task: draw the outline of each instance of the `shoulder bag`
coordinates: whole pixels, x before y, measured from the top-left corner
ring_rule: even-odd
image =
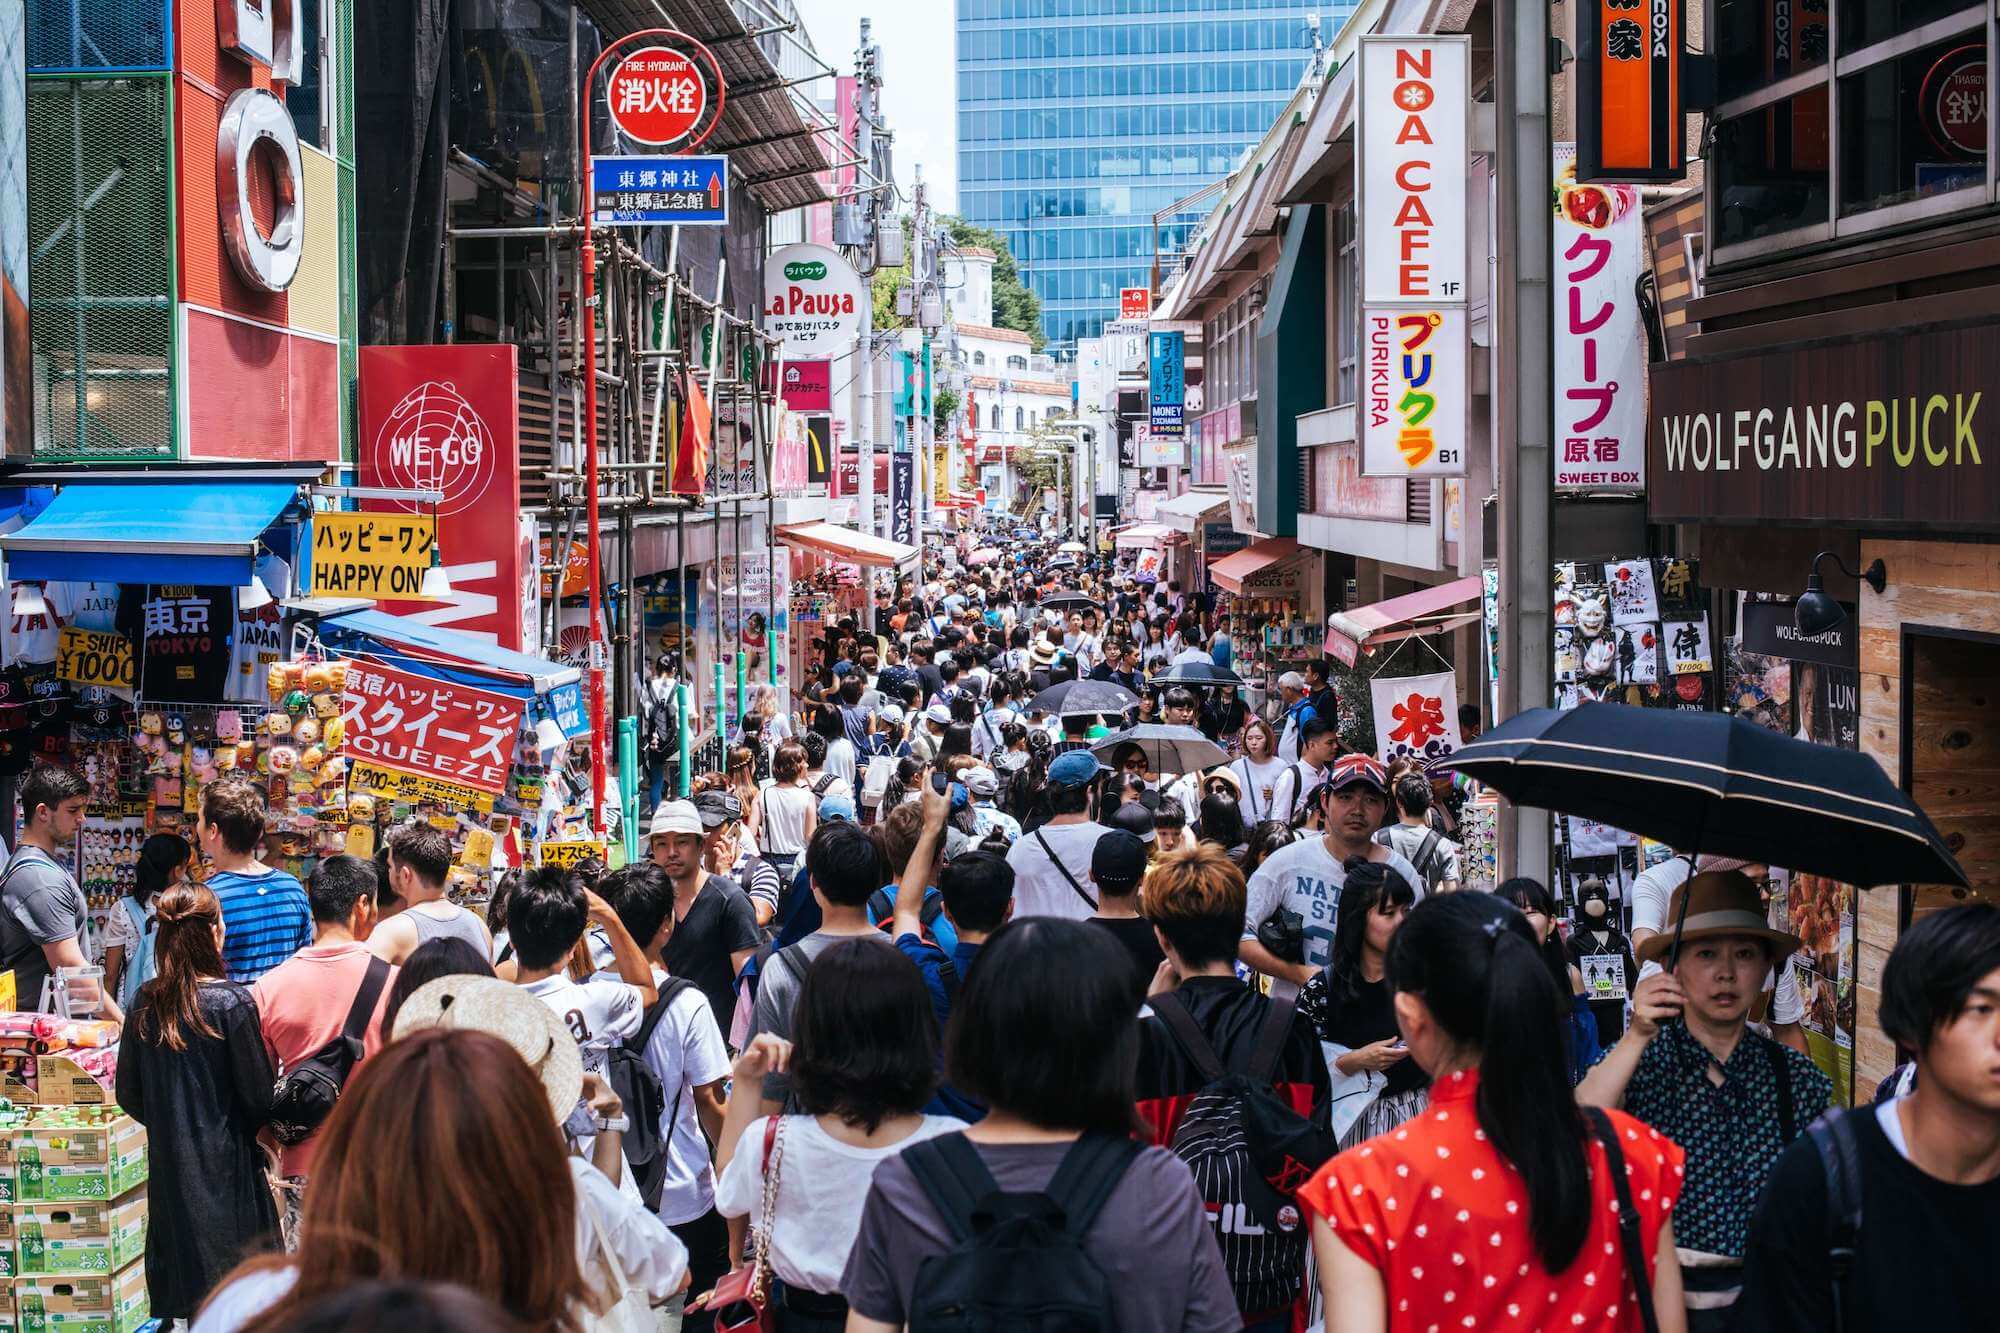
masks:
[[[1098,902],[1087,893],[1048,843],[1039,827],[1033,834],[1050,861],[1073,890],[1094,913],[1098,907]]]
[[[582,1333],[653,1333],[659,1327],[646,1290],[630,1283],[618,1258],[603,1219],[586,1191],[579,1187],[576,1197],[594,1233],[602,1272],[609,1280],[614,1301],[602,1311],[588,1312],[578,1321]]]
[[[718,1281],[708,1303],[717,1333],[774,1333],[777,1327],[770,1260],[770,1237],[775,1228],[775,1214],[782,1160],[782,1115],[768,1117],[762,1145],[763,1190],[762,1203],[762,1225],[751,1229],[751,1255]]]

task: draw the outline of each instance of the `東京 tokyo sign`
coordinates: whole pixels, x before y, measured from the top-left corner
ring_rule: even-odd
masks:
[[[613,70],[607,82],[607,100],[612,121],[624,136],[643,145],[662,146],[677,144],[693,135],[709,108],[710,69],[718,93],[716,111],[707,128],[693,138],[690,147],[707,137],[720,115],[722,76],[713,54],[698,46],[703,61],[674,48],[655,45],[643,47],[624,57]]]

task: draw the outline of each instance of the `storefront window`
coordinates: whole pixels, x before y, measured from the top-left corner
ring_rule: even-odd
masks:
[[[1828,113],[1826,88],[1821,87],[1718,124],[1711,154],[1715,185],[1713,222],[1715,244],[1720,247],[1768,236],[1827,221],[1829,200]]]
[[[1715,9],[1716,31],[1708,46],[1718,53],[1719,75],[1724,85],[1735,93],[1746,93],[1826,63],[1829,47],[1829,0],[1718,0]]]
[[[1843,56],[1859,51],[1876,42],[1915,30],[1931,22],[1955,14],[1980,11],[1981,5],[1967,5],[1963,0],[1839,0],[1840,50]],[[1818,8],[1823,15],[1827,0],[1806,0],[1804,7]]]
[[[1986,49],[1982,34],[1977,42],[1955,38],[1864,69],[1861,75],[1840,79],[1841,151],[1841,213],[1847,216],[1986,183]]]
[[[1337,406],[1356,402],[1359,333],[1356,300],[1358,288],[1358,264],[1354,210],[1351,204],[1333,212],[1336,261],[1335,279],[1337,372],[1333,401]]]

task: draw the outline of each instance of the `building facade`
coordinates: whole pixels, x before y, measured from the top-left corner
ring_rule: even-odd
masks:
[[[1239,155],[1268,129],[1312,60],[1314,35],[1305,6],[1283,0],[1147,0],[961,0],[957,8],[959,201],[964,217],[1007,235],[1026,282],[1042,300],[1044,332],[1057,352],[1072,353],[1077,339],[1095,337],[1116,314],[1120,288],[1148,286],[1156,247],[1155,215],[1232,169]],[[1330,38],[1356,6],[1340,1],[1319,8],[1319,32]],[[1174,249],[1197,216],[1163,218],[1158,249]]]

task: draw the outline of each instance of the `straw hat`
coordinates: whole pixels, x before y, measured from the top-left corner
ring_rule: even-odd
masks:
[[[410,994],[398,1015],[392,1040],[429,1027],[482,1032],[501,1038],[519,1054],[542,1083],[554,1119],[560,1124],[576,1106],[582,1094],[583,1072],[578,1043],[556,1014],[545,1002],[520,986],[485,975],[453,975],[431,981]]]
[[[1738,871],[1704,871],[1672,892],[1663,929],[1639,945],[1634,953],[1641,963],[1662,962],[1674,944],[1673,923],[1681,918],[1682,904],[1686,902],[1686,914],[1680,937],[1683,947],[1704,939],[1723,937],[1753,937],[1769,942],[1779,960],[1789,956],[1803,945],[1799,937],[1770,927],[1760,892],[1755,883]]]

